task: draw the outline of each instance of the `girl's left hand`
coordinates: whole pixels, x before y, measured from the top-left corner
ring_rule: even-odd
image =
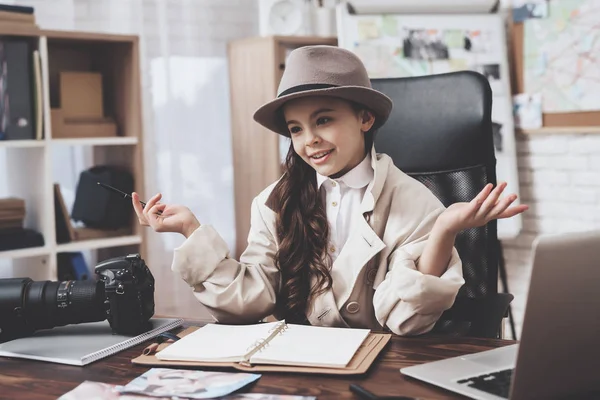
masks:
[[[528,210],[528,205],[520,205],[508,207],[515,201],[517,197],[514,193],[500,200],[500,196],[506,187],[506,182],[503,182],[494,189],[492,184],[488,184],[471,202],[465,202],[455,203],[449,206],[438,218],[438,223],[442,224],[442,229],[456,234],[461,231],[467,229],[482,226],[495,219],[509,218]]]

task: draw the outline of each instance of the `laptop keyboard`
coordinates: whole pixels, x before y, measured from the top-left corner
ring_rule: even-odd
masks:
[[[508,399],[511,379],[514,369],[509,369],[460,380],[456,383],[466,385],[473,388]]]

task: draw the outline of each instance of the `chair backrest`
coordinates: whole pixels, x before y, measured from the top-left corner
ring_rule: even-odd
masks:
[[[453,203],[471,201],[487,183],[496,184],[495,159],[491,116],[492,94],[489,83],[483,75],[468,71],[418,77],[372,80],[373,87],[391,97],[394,103],[394,108],[388,121],[375,136],[376,151],[388,154],[393,160],[396,166],[428,187],[446,207]],[[497,293],[498,267],[497,224],[494,220],[483,227],[466,230],[458,234],[455,245],[463,263],[463,274],[466,282],[459,293],[459,297],[480,298]],[[435,330],[452,333],[464,329],[455,321],[439,320]]]

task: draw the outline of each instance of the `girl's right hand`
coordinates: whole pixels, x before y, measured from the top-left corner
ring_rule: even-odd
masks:
[[[191,211],[187,207],[180,205],[171,205],[163,204],[159,202],[162,196],[160,193],[152,197],[147,203],[144,208],[140,202],[139,196],[135,191],[132,195],[132,203],[138,218],[140,225],[152,227],[156,232],[173,232],[183,234],[187,239],[200,225],[197,219]]]

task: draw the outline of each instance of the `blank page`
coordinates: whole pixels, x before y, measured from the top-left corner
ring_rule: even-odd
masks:
[[[160,360],[217,362],[238,361],[253,347],[256,341],[269,336],[269,330],[279,323],[276,322],[250,325],[232,325],[208,324],[175,342],[156,354],[156,357]]]
[[[269,345],[251,358],[251,363],[262,364],[274,364],[285,365],[342,368],[347,365],[371,331],[367,329],[358,329],[322,327],[288,324],[288,329],[271,340]]]

